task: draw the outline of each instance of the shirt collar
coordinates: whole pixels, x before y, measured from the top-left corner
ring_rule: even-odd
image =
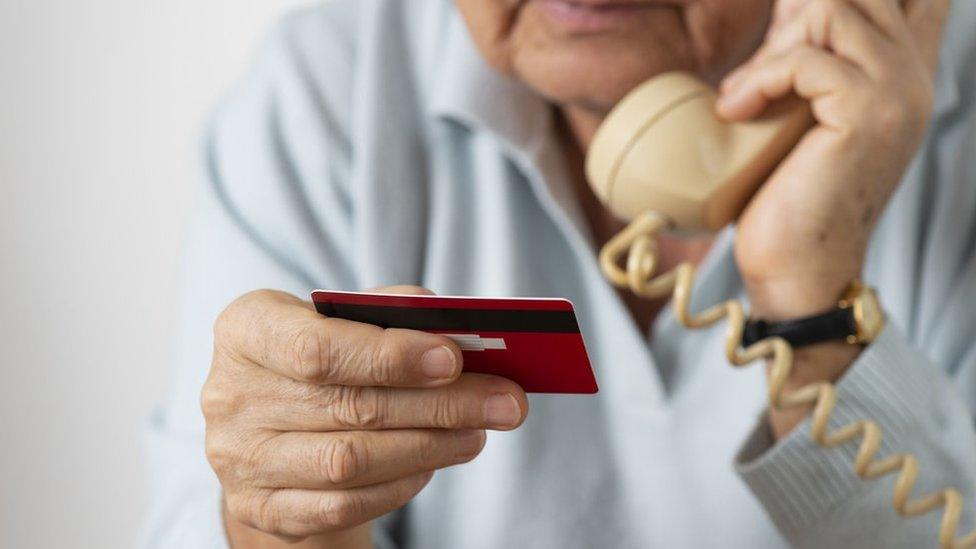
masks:
[[[437,118],[455,121],[476,131],[486,131],[498,139],[513,153],[533,155],[542,146],[552,127],[552,110],[544,99],[521,83],[492,69],[478,52],[456,10],[451,9],[440,54],[439,73],[435,77],[429,108],[430,114]]]

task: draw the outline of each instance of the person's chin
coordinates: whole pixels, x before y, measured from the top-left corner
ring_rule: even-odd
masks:
[[[669,55],[655,56],[635,54],[634,50],[622,50],[618,48],[605,50],[574,51],[572,47],[521,52],[514,58],[514,68],[517,76],[529,86],[553,103],[560,105],[573,105],[597,113],[606,113],[629,92],[649,78],[673,70],[690,70],[691,68],[677,56]]]
[[[695,59],[679,12],[672,7],[664,8],[658,3],[632,2],[627,5],[654,6],[650,8],[611,10],[597,14],[569,12],[560,22],[559,3],[535,0],[526,4],[515,25],[512,38],[511,66],[517,76],[548,99],[559,104],[573,103],[598,111],[607,111],[637,85],[658,74],[673,70],[695,70]]]

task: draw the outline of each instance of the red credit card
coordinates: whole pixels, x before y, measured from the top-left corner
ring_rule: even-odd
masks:
[[[383,294],[318,290],[311,293],[317,312],[326,316],[376,325],[385,328],[413,329],[447,336],[456,342],[462,350],[465,371],[498,375],[519,383],[526,392],[588,394],[596,393],[598,389],[572,303],[566,299],[546,298],[494,298]]]

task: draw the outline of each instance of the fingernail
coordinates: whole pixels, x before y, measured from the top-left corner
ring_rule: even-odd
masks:
[[[447,379],[453,377],[457,368],[457,361],[454,353],[447,346],[441,346],[425,352],[421,359],[421,371],[429,378],[438,380]]]
[[[493,427],[500,428],[507,428],[515,426],[521,418],[521,410],[519,405],[515,398],[509,394],[499,394],[491,397],[485,402],[484,409],[484,415],[486,423]]]
[[[464,460],[470,459],[479,454],[485,443],[486,439],[486,435],[485,431],[477,429],[465,430],[457,432],[457,439],[456,458]]]

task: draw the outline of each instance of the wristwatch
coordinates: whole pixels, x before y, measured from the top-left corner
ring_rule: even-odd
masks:
[[[743,331],[742,345],[746,347],[769,337],[781,337],[794,347],[799,347],[827,341],[845,341],[850,344],[865,345],[873,341],[884,328],[886,319],[875,290],[856,279],[848,288],[838,302],[837,308],[821,314],[786,321],[770,322],[759,319],[747,322]]]

